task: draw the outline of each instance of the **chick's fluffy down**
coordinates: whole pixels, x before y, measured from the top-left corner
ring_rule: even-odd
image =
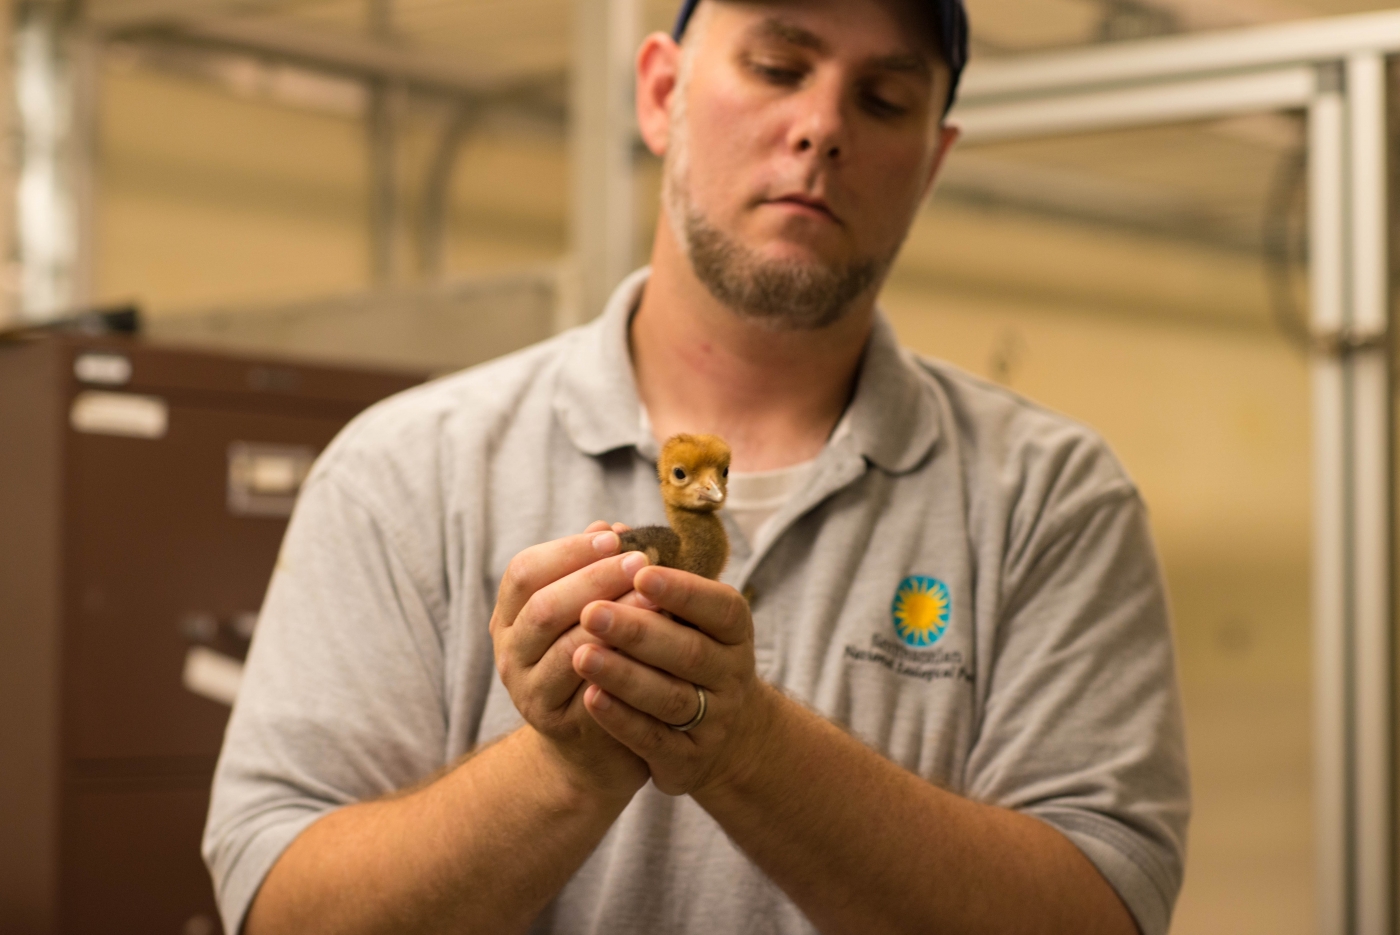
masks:
[[[650,564],[668,567],[680,567],[681,540],[678,534],[671,528],[662,526],[646,526],[621,534],[621,551],[639,551],[645,553]]]

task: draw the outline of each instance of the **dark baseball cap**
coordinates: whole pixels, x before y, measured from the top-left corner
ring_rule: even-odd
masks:
[[[951,80],[945,113],[954,103],[961,75],[968,59],[968,20],[963,0],[928,0],[927,4],[935,32],[936,45],[951,73]],[[674,39],[679,42],[700,0],[686,0],[681,7],[673,32]]]

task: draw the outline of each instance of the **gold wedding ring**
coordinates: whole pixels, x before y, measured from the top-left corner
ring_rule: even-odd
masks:
[[[700,724],[707,712],[707,696],[702,688],[697,685],[695,687],[699,703],[698,711],[690,721],[682,725],[669,725],[675,730],[682,732],[686,732],[690,731]]]

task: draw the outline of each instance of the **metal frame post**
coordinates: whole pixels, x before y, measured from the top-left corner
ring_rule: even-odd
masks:
[[[17,323],[20,314],[18,288],[18,264],[13,262],[17,255],[17,209],[16,198],[19,161],[17,147],[13,145],[0,149],[0,191],[5,194],[0,200],[0,268],[4,273],[0,278],[0,329]],[[0,18],[0,132],[11,139],[18,141],[18,123],[15,56],[15,33],[18,22],[14,3],[5,3]]]
[[[20,159],[16,196],[16,250],[20,263],[18,310],[21,321],[40,321],[67,313],[90,300],[92,273],[92,160],[94,151],[96,44],[73,20],[71,5],[57,0],[30,0],[17,6],[14,39],[15,87],[20,143]]]
[[[1347,326],[1352,337],[1352,352],[1348,357],[1352,451],[1350,511],[1353,653],[1351,696],[1355,736],[1352,780],[1356,931],[1362,935],[1392,935],[1395,864],[1393,853],[1394,753],[1391,535],[1393,512],[1390,475],[1393,425],[1389,342],[1390,306],[1389,279],[1386,61],[1379,53],[1365,52],[1350,56],[1345,63],[1347,101],[1349,302]]]
[[[1316,839],[1317,921],[1319,935],[1343,935],[1354,930],[1349,886],[1353,875],[1353,801],[1349,778],[1355,738],[1347,700],[1352,652],[1349,615],[1347,508],[1348,504],[1349,435],[1346,416],[1349,383],[1342,358],[1316,354],[1310,363],[1313,411],[1313,530],[1312,621],[1314,814]],[[1310,325],[1314,334],[1341,334],[1346,324],[1346,103],[1341,70],[1333,64],[1319,68],[1319,90],[1309,109],[1309,222],[1311,305]]]
[[[394,85],[384,79],[373,79],[368,84],[366,119],[369,171],[369,226],[371,283],[377,288],[392,285],[397,275],[399,264],[398,235],[399,215],[397,140],[397,119],[401,96]],[[369,33],[378,41],[387,41],[392,33],[393,0],[371,0],[369,7]]]
[[[1394,931],[1394,752],[1391,533],[1393,507],[1390,486],[1392,419],[1389,333],[1388,217],[1386,65],[1383,56],[1368,51],[1319,68],[1319,92],[1309,112],[1312,329],[1329,351],[1313,357],[1314,417],[1314,736],[1319,932],[1329,935],[1391,935]]]
[[[423,185],[418,218],[418,257],[420,278],[431,281],[441,280],[446,273],[451,187],[458,156],[470,131],[480,116],[481,107],[466,98],[454,102],[443,128]]]
[[[631,270],[635,240],[632,148],[635,135],[633,88],[633,63],[639,19],[637,0],[574,0],[574,72],[571,89],[570,140],[572,200],[572,244],[576,296],[561,326],[589,320],[601,311],[614,286]]]

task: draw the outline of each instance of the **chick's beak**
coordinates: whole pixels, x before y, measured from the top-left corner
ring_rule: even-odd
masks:
[[[725,496],[724,492],[720,488],[717,482],[712,480],[706,487],[697,489],[697,495],[703,500],[707,502],[718,503],[723,503]]]

